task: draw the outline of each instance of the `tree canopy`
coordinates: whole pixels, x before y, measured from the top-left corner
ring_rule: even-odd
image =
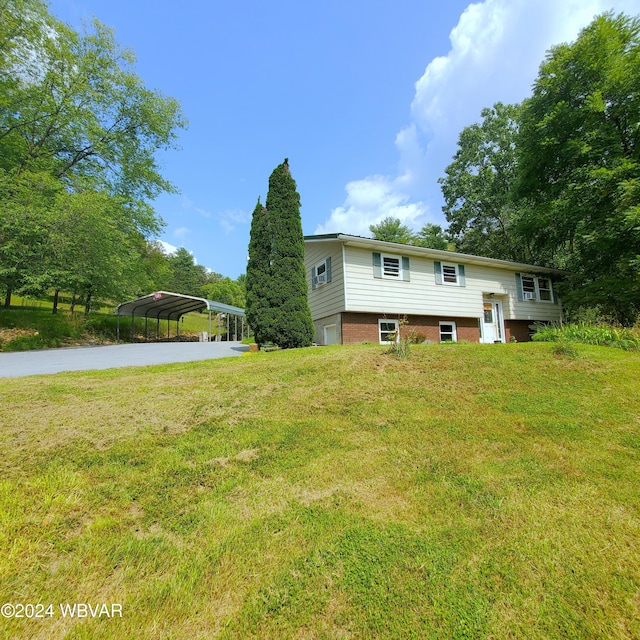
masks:
[[[446,250],[450,248],[450,243],[448,238],[441,226],[432,223],[428,223],[423,226],[419,232],[415,233],[398,218],[392,216],[388,216],[378,223],[370,225],[369,229],[373,235],[374,239],[378,240],[403,244],[409,244],[422,247]]]
[[[177,101],[145,86],[134,70],[135,55],[117,44],[113,31],[96,20],[83,34],[75,31],[51,15],[42,0],[5,0],[0,7],[0,278],[9,304],[12,291],[32,292],[69,287],[86,295],[116,296],[136,292],[146,240],[158,233],[163,223],[152,208],[151,201],[162,192],[175,190],[160,172],[155,157],[156,151],[173,147],[179,129],[186,125]]]
[[[575,43],[552,48],[542,66],[531,97],[523,105],[521,130],[518,142],[519,164],[518,198],[528,198],[533,204],[526,227],[534,243],[552,253],[555,263],[574,272],[563,294],[573,305],[598,306],[622,322],[634,323],[640,310],[640,19],[608,13],[597,18],[581,32]]]
[[[572,273],[559,288],[569,309],[592,308],[621,323],[634,324],[640,312],[640,19],[606,12],[583,29],[574,43],[556,46],[549,51],[534,85],[532,96],[519,105],[497,105],[482,112],[483,122],[465,128],[460,136],[457,153],[441,181],[450,235],[461,251],[566,269]]]
[[[399,218],[388,216],[382,220],[377,224],[373,224],[369,226],[369,230],[373,235],[374,239],[383,241],[407,244],[411,242],[413,235],[411,230],[407,225],[403,224]]]
[[[465,127],[459,136],[458,149],[451,164],[446,169],[446,177],[440,179],[445,203],[443,210],[449,224],[448,233],[458,250],[465,253],[489,256],[502,259],[529,261],[533,259],[526,245],[519,236],[516,227],[519,216],[519,206],[514,201],[512,195],[518,167],[516,149],[516,137],[518,133],[520,106],[497,103],[493,107],[481,110],[482,122]]]

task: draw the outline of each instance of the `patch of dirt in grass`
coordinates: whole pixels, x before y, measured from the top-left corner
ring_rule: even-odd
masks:
[[[258,459],[258,449],[246,449],[241,451],[233,457],[233,460],[240,462],[247,463],[252,461]]]
[[[228,457],[217,457],[210,460],[208,464],[214,466],[226,467],[232,462],[249,463],[259,458],[258,449],[246,449],[241,451],[234,456]]]
[[[324,488],[298,489],[294,494],[296,499],[305,506],[309,506],[314,503],[320,501],[330,498],[339,492],[345,493],[346,491],[345,487],[338,485],[337,486],[325,487]]]
[[[10,328],[0,328],[0,345],[4,342],[9,342],[22,337],[29,337],[38,335],[40,333],[34,329]]]

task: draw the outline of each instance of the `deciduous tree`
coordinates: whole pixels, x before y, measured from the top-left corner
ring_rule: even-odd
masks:
[[[155,157],[156,150],[172,147],[178,129],[185,124],[177,101],[145,87],[134,71],[135,55],[117,44],[112,30],[95,21],[89,31],[78,33],[49,14],[45,3],[38,0],[6,0],[0,3],[0,178],[0,245],[7,244],[0,254],[0,277],[9,301],[12,289],[28,291],[62,278],[60,256],[68,256],[71,244],[62,233],[68,208],[61,206],[61,193],[87,201],[93,192],[99,205],[93,214],[109,216],[95,225],[92,240],[117,225],[132,236],[123,246],[143,248],[140,240],[157,234],[162,224],[149,202],[161,192],[174,189],[161,175]],[[121,246],[110,242],[111,235],[103,237],[103,252],[77,254],[81,262],[67,267],[78,272],[90,254],[102,262],[96,269],[114,280],[122,275],[116,266],[122,255]],[[37,185],[28,217],[20,214],[25,206],[25,184]],[[39,235],[27,243],[26,236]],[[110,274],[103,269],[114,266]]]
[[[403,224],[399,218],[388,216],[377,224],[373,224],[369,226],[369,230],[373,235],[374,239],[383,241],[407,244],[411,243],[413,236],[411,229],[407,226]]]
[[[450,244],[446,235],[441,226],[431,223],[426,223],[418,233],[413,236],[411,244],[422,247],[443,250],[449,250]]]
[[[640,19],[608,13],[598,17],[582,32],[573,44],[554,47],[548,54],[535,83],[532,97],[524,103],[519,140],[519,196],[533,202],[528,227],[529,237],[538,245],[553,253],[556,266],[566,267],[574,273],[564,291],[564,300],[575,306],[597,307],[624,323],[635,323],[640,309]]]
[[[497,103],[492,108],[482,109],[482,122],[465,127],[459,136],[458,149],[451,164],[445,170],[446,176],[440,180],[445,203],[443,210],[449,224],[448,233],[458,251],[502,259],[530,262],[540,262],[542,258],[534,255],[529,244],[519,231],[518,226],[525,200],[514,201],[513,191],[518,172],[516,145],[519,123],[520,106]]]

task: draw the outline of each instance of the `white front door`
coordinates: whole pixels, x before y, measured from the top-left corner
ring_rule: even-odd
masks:
[[[505,342],[504,331],[504,325],[502,309],[502,303],[494,299],[484,299],[483,303],[484,311],[482,325],[482,342],[485,343]]]

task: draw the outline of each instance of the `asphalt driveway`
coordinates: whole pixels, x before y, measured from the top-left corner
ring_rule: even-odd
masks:
[[[48,374],[69,371],[116,368],[132,366],[141,366],[212,359],[241,355],[249,348],[239,342],[171,342],[165,343],[120,344],[114,345],[64,348],[32,351],[0,353],[0,377],[18,377],[41,374]]]

